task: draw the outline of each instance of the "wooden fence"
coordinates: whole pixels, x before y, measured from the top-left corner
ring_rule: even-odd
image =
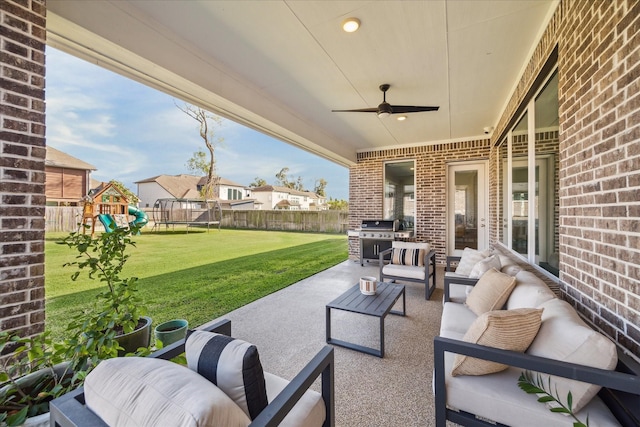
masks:
[[[222,227],[229,228],[271,230],[333,233],[346,233],[348,226],[348,213],[344,211],[288,211],[280,210],[276,211],[266,210],[223,210]],[[82,219],[82,207],[65,207],[47,206],[45,217],[46,224],[44,229],[48,232],[70,232],[78,229],[78,224]],[[143,231],[151,231],[154,222],[150,222]],[[151,208],[147,213],[151,220],[152,216]],[[100,225],[96,230],[103,230]]]

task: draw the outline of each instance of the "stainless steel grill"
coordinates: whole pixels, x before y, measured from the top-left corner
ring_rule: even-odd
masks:
[[[362,267],[365,260],[378,260],[380,251],[381,252],[393,246],[391,242],[395,239],[395,233],[398,226],[398,221],[390,220],[363,220],[361,224],[361,228],[359,232],[360,250],[360,262]]]

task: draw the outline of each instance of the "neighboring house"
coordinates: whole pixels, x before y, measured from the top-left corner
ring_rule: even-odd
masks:
[[[228,200],[231,201],[235,201],[249,199],[251,196],[251,192],[249,188],[245,186],[222,177],[220,177],[218,184],[218,197],[220,201]],[[206,177],[202,177],[198,184],[198,191],[206,184]]]
[[[198,185],[200,181],[201,177],[187,174],[182,174],[178,175],[160,175],[135,182],[137,185],[137,195],[140,200],[138,205],[142,208],[152,208],[157,199],[171,198],[199,198]]]
[[[160,175],[135,182],[137,185],[137,194],[140,199],[140,208],[152,208],[157,199],[173,198],[186,199],[196,199],[200,198],[200,191],[204,185],[206,178],[187,174],[179,175]],[[220,178],[219,185],[219,192],[220,196],[218,199],[223,209],[237,209],[250,210],[254,209],[254,204],[255,200],[248,198],[251,194],[250,190],[244,186],[224,178]]]
[[[50,206],[78,206],[81,199],[89,193],[91,180],[90,176],[91,172],[97,170],[95,166],[56,149],[49,145],[46,150],[45,167],[45,180],[46,204]]]
[[[252,194],[255,199],[262,203],[262,209],[285,210],[301,210],[305,211],[314,210],[327,210],[326,198],[319,196],[312,192],[301,191],[281,186],[264,185],[266,186],[256,187],[252,189]]]

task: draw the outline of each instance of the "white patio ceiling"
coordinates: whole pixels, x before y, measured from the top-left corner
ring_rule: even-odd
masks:
[[[556,0],[313,1],[298,0],[250,1],[107,1],[48,0],[48,44],[128,76],[344,165],[353,164],[359,151],[472,138],[483,134],[483,128],[495,125],[556,5]],[[330,110],[375,107],[383,100],[378,86],[383,83],[392,84],[386,99],[392,104],[441,106],[438,112],[409,113],[407,121],[397,121],[394,115],[380,120],[374,113],[335,113]],[[341,31],[341,22],[352,15],[362,22],[359,31],[349,34]]]

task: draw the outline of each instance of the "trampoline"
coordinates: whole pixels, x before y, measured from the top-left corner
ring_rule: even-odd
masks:
[[[163,224],[167,230],[172,225],[174,230],[176,225],[187,225],[187,232],[190,227],[206,227],[208,231],[212,226],[217,226],[219,231],[222,217],[222,211],[219,203],[215,200],[189,199],[163,198],[156,200],[153,207],[152,218],[154,222],[153,229],[160,228]]]

